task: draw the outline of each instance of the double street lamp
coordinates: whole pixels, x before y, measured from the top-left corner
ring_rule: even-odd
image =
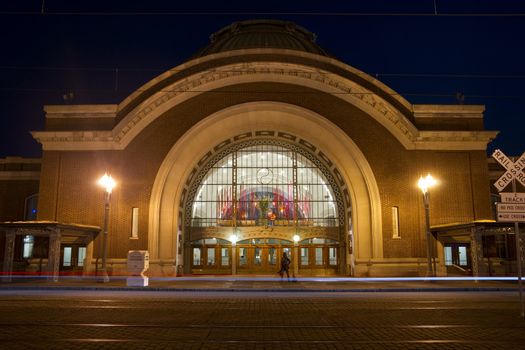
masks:
[[[116,182],[111,176],[106,173],[98,180],[98,184],[105,189],[105,212],[104,216],[103,237],[103,244],[102,251],[103,249],[102,262],[102,266],[100,271],[99,282],[109,282],[109,277],[107,273],[106,265],[107,255],[107,246],[108,226],[109,216],[110,200],[112,189],[116,186]]]
[[[435,271],[433,271],[432,263],[431,259],[432,257],[432,253],[431,234],[430,230],[429,207],[429,189],[438,183],[429,173],[426,177],[420,177],[418,183],[418,187],[422,190],[424,204],[425,214],[426,241],[427,245],[427,277],[435,276]]]

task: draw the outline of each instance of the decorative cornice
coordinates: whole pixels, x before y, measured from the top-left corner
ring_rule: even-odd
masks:
[[[63,150],[67,151],[86,150],[115,150],[124,149],[114,139],[112,131],[33,131],[31,133],[34,139],[43,145],[43,150]]]
[[[486,150],[487,144],[495,138],[499,132],[497,131],[420,131],[417,138],[414,143],[415,149],[424,150]]]
[[[483,118],[483,113],[485,110],[485,105],[428,105],[418,104],[412,106],[414,117],[419,118],[430,118],[435,117],[444,118],[442,117],[451,118]]]
[[[324,91],[355,105],[369,114],[384,126],[408,149],[485,149],[487,144],[496,136],[494,132],[465,131],[461,132],[435,131],[420,131],[399,111],[378,95],[350,80],[321,69],[295,64],[276,62],[247,62],[223,66],[198,73],[165,87],[144,101],[132,111],[111,131],[74,131],[33,132],[33,137],[43,145],[44,150],[115,150],[124,149],[138,133],[166,110],[187,99],[219,87],[230,86],[247,82],[268,81],[296,84]],[[479,111],[479,107],[475,106],[474,110]],[[425,108],[416,107],[421,111]],[[469,106],[462,106],[464,110]]]
[[[0,171],[0,181],[38,181],[40,178],[40,172],[38,171]]]
[[[46,119],[63,118],[115,118],[118,107],[118,105],[112,104],[102,105],[48,105],[44,106],[44,110],[46,113]]]

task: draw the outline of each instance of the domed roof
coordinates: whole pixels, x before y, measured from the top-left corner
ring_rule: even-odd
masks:
[[[248,20],[246,21],[236,22],[223,28],[210,36],[211,43],[196,55],[198,57],[220,52],[242,49],[263,48],[276,48],[303,51],[322,55],[329,56],[326,52],[315,43],[316,38],[315,34],[292,22],[275,20]]]

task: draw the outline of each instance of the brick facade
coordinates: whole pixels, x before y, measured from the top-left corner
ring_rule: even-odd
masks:
[[[101,225],[103,218],[103,191],[96,186],[95,181],[106,168],[120,182],[113,194],[111,230],[109,248],[109,257],[124,257],[129,249],[147,249],[147,236],[149,201],[152,185],[160,165],[170,148],[194,125],[216,111],[245,102],[262,101],[278,101],[296,105],[315,111],[341,128],[361,149],[371,166],[379,186],[383,216],[384,257],[422,257],[426,255],[423,237],[421,196],[415,185],[418,177],[430,172],[442,181],[441,186],[432,193],[432,225],[491,218],[486,159],[483,151],[419,151],[407,150],[382,126],[362,111],[331,95],[313,92],[301,87],[283,84],[255,83],[224,88],[223,90],[241,90],[243,94],[234,94],[218,90],[200,95],[173,108],[149,125],[122,151],[70,152],[44,151],[40,200],[39,219],[95,225]],[[140,208],[139,241],[130,240],[131,207]],[[392,239],[392,225],[389,213],[392,206],[399,206],[401,239]],[[198,156],[208,150],[188,150]]]
[[[38,219],[101,226],[103,221],[103,192],[95,182],[107,170],[119,182],[112,195],[108,258],[115,260],[124,259],[129,249],[155,250],[154,255],[172,265],[176,258],[177,231],[183,226],[178,217],[184,205],[174,193],[184,193],[190,172],[205,154],[223,141],[237,135],[225,123],[205,128],[211,117],[238,106],[255,106],[272,103],[283,108],[283,114],[290,105],[297,111],[305,111],[305,126],[309,113],[319,116],[318,125],[333,126],[344,135],[339,142],[358,147],[351,157],[366,159],[349,165],[347,158],[334,154],[341,174],[345,174],[348,188],[360,186],[353,194],[368,194],[370,198],[356,198],[359,203],[368,203],[371,208],[352,207],[353,215],[366,222],[367,238],[362,237],[363,252],[362,265],[399,260],[415,263],[426,257],[422,195],[416,185],[419,176],[430,173],[441,182],[431,194],[431,224],[436,225],[492,218],[485,146],[495,134],[483,131],[483,106],[450,106],[412,105],[375,79],[325,55],[279,49],[254,49],[219,53],[195,58],[147,83],[119,105],[63,106],[46,106],[47,118],[46,131],[33,133],[44,146]],[[185,162],[166,164],[174,148],[186,144],[188,136],[207,137],[193,134],[196,129],[209,134],[206,146],[199,145],[177,150],[185,154]],[[260,126],[280,132],[278,119],[273,126],[254,119],[249,110],[240,120],[245,128],[240,132],[256,132]],[[131,239],[131,208],[139,208],[139,239]],[[399,237],[393,238],[391,207],[399,208]],[[288,127],[300,134],[312,134],[316,130],[306,130],[299,124]],[[101,234],[94,245],[94,258],[101,255]],[[155,192],[154,185],[174,188],[167,192]],[[358,186],[347,179],[366,178]],[[162,179],[176,180],[177,184],[163,184]],[[163,178],[165,172],[180,174]],[[366,169],[349,169],[353,166],[370,167]],[[340,240],[349,240],[344,231]],[[342,151],[335,147],[326,153]],[[166,216],[175,217],[174,221],[166,220]],[[377,201],[374,196],[375,186],[378,192]]]

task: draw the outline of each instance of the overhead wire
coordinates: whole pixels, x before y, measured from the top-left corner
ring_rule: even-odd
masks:
[[[45,0],[41,1],[40,11],[0,11],[0,15],[37,15],[60,16],[227,16],[237,15],[244,16],[330,16],[336,17],[355,16],[399,16],[422,17],[434,16],[449,17],[525,17],[525,13],[438,13],[437,0],[433,0],[433,7],[431,12],[420,12],[416,13],[402,12],[319,12],[272,12],[250,11],[246,12],[226,11],[137,11],[133,12],[95,11],[48,11],[45,7]],[[180,70],[174,69],[130,68],[68,67],[15,66],[0,66],[0,70],[29,70],[52,71],[84,71],[115,72],[114,89],[35,88],[26,88],[0,87],[0,91],[27,92],[76,91],[81,92],[118,92],[119,80],[119,73],[128,71],[141,72],[180,72]],[[356,72],[352,74],[367,75],[377,78],[435,78],[458,79],[525,79],[525,75],[519,74],[450,74],[428,73],[379,73],[371,74],[363,72]],[[456,94],[416,93],[393,93],[390,95],[443,97],[454,96]],[[524,96],[496,95],[466,95],[470,97],[489,98],[524,98]],[[320,74],[336,74],[329,72],[316,72]],[[193,91],[183,90],[189,92],[205,92],[197,90]],[[341,94],[354,94],[350,92],[341,92]],[[177,92],[176,89],[164,92]],[[235,69],[228,72],[237,72]],[[140,88],[134,91],[141,92]],[[241,93],[240,90],[234,93]]]
[[[298,16],[303,17],[307,16],[330,17],[525,17],[525,13],[437,13],[431,12],[427,13],[423,12],[412,13],[408,12],[393,13],[383,12],[262,12],[229,12],[219,11],[215,12],[155,11],[119,12],[114,12],[94,11],[96,12],[66,11],[0,11],[0,15],[27,16],[116,16],[124,17],[125,16],[220,16]]]

